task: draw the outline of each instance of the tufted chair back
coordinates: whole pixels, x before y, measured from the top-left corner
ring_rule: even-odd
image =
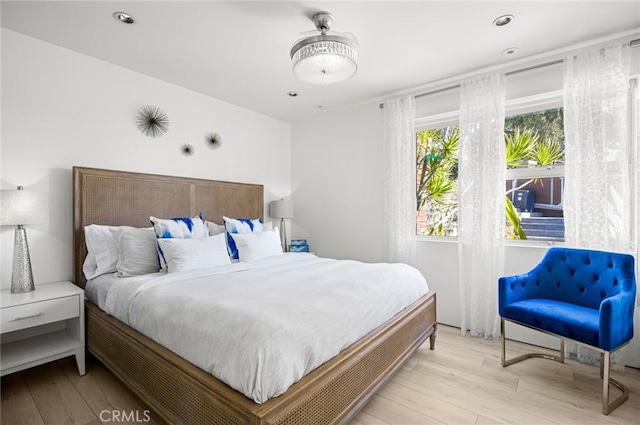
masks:
[[[628,290],[634,279],[634,261],[632,256],[625,254],[560,247],[553,247],[548,250],[545,256],[536,268],[531,273],[532,278],[525,284],[534,285],[535,289],[532,295],[538,298],[551,299],[579,305],[597,310],[603,299],[619,294],[622,290]]]

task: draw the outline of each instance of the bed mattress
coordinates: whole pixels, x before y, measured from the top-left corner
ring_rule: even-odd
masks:
[[[370,264],[353,261],[318,258],[314,254],[289,253],[251,262],[234,264],[208,269],[168,274],[160,273],[130,278],[108,278],[95,280],[87,284],[87,297],[102,309],[259,403],[284,393],[292,384],[389,319],[429,291],[426,282],[416,269],[403,264]]]

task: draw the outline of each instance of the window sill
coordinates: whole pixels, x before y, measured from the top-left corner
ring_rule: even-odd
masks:
[[[505,247],[513,247],[536,248],[544,248],[546,249],[553,246],[564,246],[564,242],[554,241],[537,241],[515,240],[509,239],[505,240]],[[447,243],[457,243],[458,241],[457,237],[424,236],[420,235],[416,235],[415,238],[416,242],[424,242]]]
[[[427,242],[448,243],[457,243],[458,240],[457,237],[437,236],[436,236],[415,235],[415,240],[418,242]]]

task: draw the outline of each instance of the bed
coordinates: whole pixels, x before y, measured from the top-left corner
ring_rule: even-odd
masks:
[[[87,349],[148,405],[155,415],[168,423],[209,424],[321,424],[346,423],[366,402],[379,387],[429,338],[430,348],[434,349],[436,325],[436,293],[429,292],[390,319],[291,386],[285,393],[259,404],[105,312],[90,302],[86,304]],[[200,212],[210,220],[221,222],[223,216],[240,217],[262,217],[264,209],[263,187],[258,185],[87,168],[73,167],[74,282],[84,288],[82,265],[87,254],[84,237],[84,226],[91,224],[143,227],[149,226],[149,216],[178,217],[192,217]]]

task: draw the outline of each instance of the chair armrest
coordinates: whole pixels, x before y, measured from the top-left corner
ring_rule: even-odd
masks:
[[[629,289],[609,298],[604,299],[600,304],[599,311],[600,340],[599,342],[600,348],[610,351],[627,342],[633,337],[634,310],[635,304],[635,286],[629,281],[622,281],[621,284]]]
[[[507,306],[515,302],[532,298],[537,291],[535,284],[535,269],[527,273],[518,275],[502,277],[499,279],[498,298],[499,296],[498,304],[500,317],[505,317],[505,310]]]

